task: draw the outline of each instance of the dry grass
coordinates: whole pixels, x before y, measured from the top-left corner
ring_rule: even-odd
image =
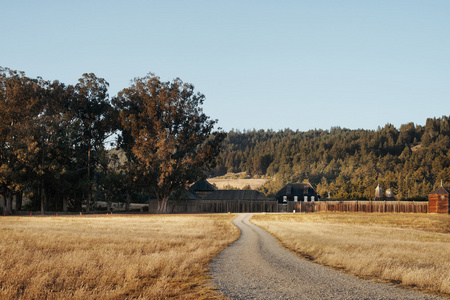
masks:
[[[233,215],[184,215],[180,216],[114,216],[92,217],[0,217],[0,299],[61,299],[65,298],[78,299],[120,299],[131,298],[154,299],[176,298],[183,299],[222,298],[208,283],[208,263],[218,252],[238,237],[239,232],[231,223]]]
[[[249,187],[254,190],[261,186],[269,180],[267,179],[221,179],[211,178],[207,180],[209,183],[214,184],[217,188],[222,189],[227,186],[231,186],[236,188],[241,189],[247,186],[251,186]]]
[[[313,214],[294,214],[256,215],[252,217],[252,222],[268,231],[281,241],[285,246],[303,256],[321,264],[327,265],[360,276],[370,278],[376,278],[448,296],[450,295],[450,215],[410,214],[373,214],[351,213],[315,213]]]

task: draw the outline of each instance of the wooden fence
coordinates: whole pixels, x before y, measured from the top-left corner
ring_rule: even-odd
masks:
[[[427,213],[428,209],[428,202],[402,201],[378,201],[356,200],[345,200],[341,201],[335,200],[330,201],[302,202],[290,202],[286,204],[280,204],[273,200],[262,201],[240,200],[189,200],[185,201],[169,201],[168,206],[170,213],[225,213],[229,212],[233,213],[250,212],[325,212],[359,212],[414,213]],[[149,205],[149,212],[153,213],[157,211],[157,201],[151,201]]]
[[[169,201],[168,206],[170,213],[225,213],[229,212],[233,213],[248,212],[278,212],[278,202],[271,200],[264,201],[238,200],[188,200],[186,201]],[[149,212],[157,212],[157,201],[151,201],[149,205]]]
[[[343,201],[321,201],[305,203],[304,202],[297,204],[297,206],[293,208],[300,212],[363,212],[370,213],[368,212],[391,213],[427,213],[428,209],[428,202],[404,201],[385,201],[349,200]]]

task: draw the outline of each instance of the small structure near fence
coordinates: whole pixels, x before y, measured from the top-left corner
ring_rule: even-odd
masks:
[[[379,183],[375,189],[375,196],[374,201],[394,201],[396,200],[394,196],[393,192],[391,188],[388,188],[385,193],[386,194],[383,194],[383,190],[380,186]]]
[[[379,200],[383,200],[383,192],[382,188],[378,184],[375,190],[375,196],[374,200],[376,201]]]
[[[449,190],[444,187],[443,186],[441,182],[441,186],[430,193],[428,197],[429,201],[429,212],[432,213],[437,213],[448,214],[450,213],[449,208],[449,194],[450,194]]]

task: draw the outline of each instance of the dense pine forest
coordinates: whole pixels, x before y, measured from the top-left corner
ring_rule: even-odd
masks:
[[[288,129],[276,132],[271,130],[230,131],[224,142],[220,156],[216,173],[221,174],[228,172],[245,172],[249,175],[272,178],[267,184],[260,188],[266,195],[274,195],[286,182],[310,182],[323,198],[328,197],[346,199],[373,199],[375,187],[379,184],[385,190],[390,187],[397,199],[425,199],[429,192],[443,181],[445,185],[450,183],[450,119],[446,116],[439,118],[427,119],[425,126],[410,123],[401,125],[399,129],[390,124],[376,130],[351,130],[337,127],[326,130],[295,131]]]

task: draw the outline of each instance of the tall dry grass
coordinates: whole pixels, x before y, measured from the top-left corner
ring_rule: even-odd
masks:
[[[352,213],[315,213],[313,214],[296,214],[254,215],[251,220],[255,224],[265,229],[281,241],[283,245],[301,255],[321,264],[328,265],[362,277],[375,278],[450,296],[450,215],[410,214],[374,214]]]
[[[243,179],[215,178],[210,178],[209,177],[208,182],[215,185],[218,189],[223,189],[227,187],[228,186],[234,187],[240,189],[250,186],[251,189],[256,189],[261,186],[269,180],[267,179]]]
[[[120,299],[131,298],[154,299],[176,298],[183,299],[222,298],[208,283],[208,262],[222,249],[238,237],[239,232],[231,223],[233,216],[228,215],[148,216],[63,217],[0,217],[0,299]]]

